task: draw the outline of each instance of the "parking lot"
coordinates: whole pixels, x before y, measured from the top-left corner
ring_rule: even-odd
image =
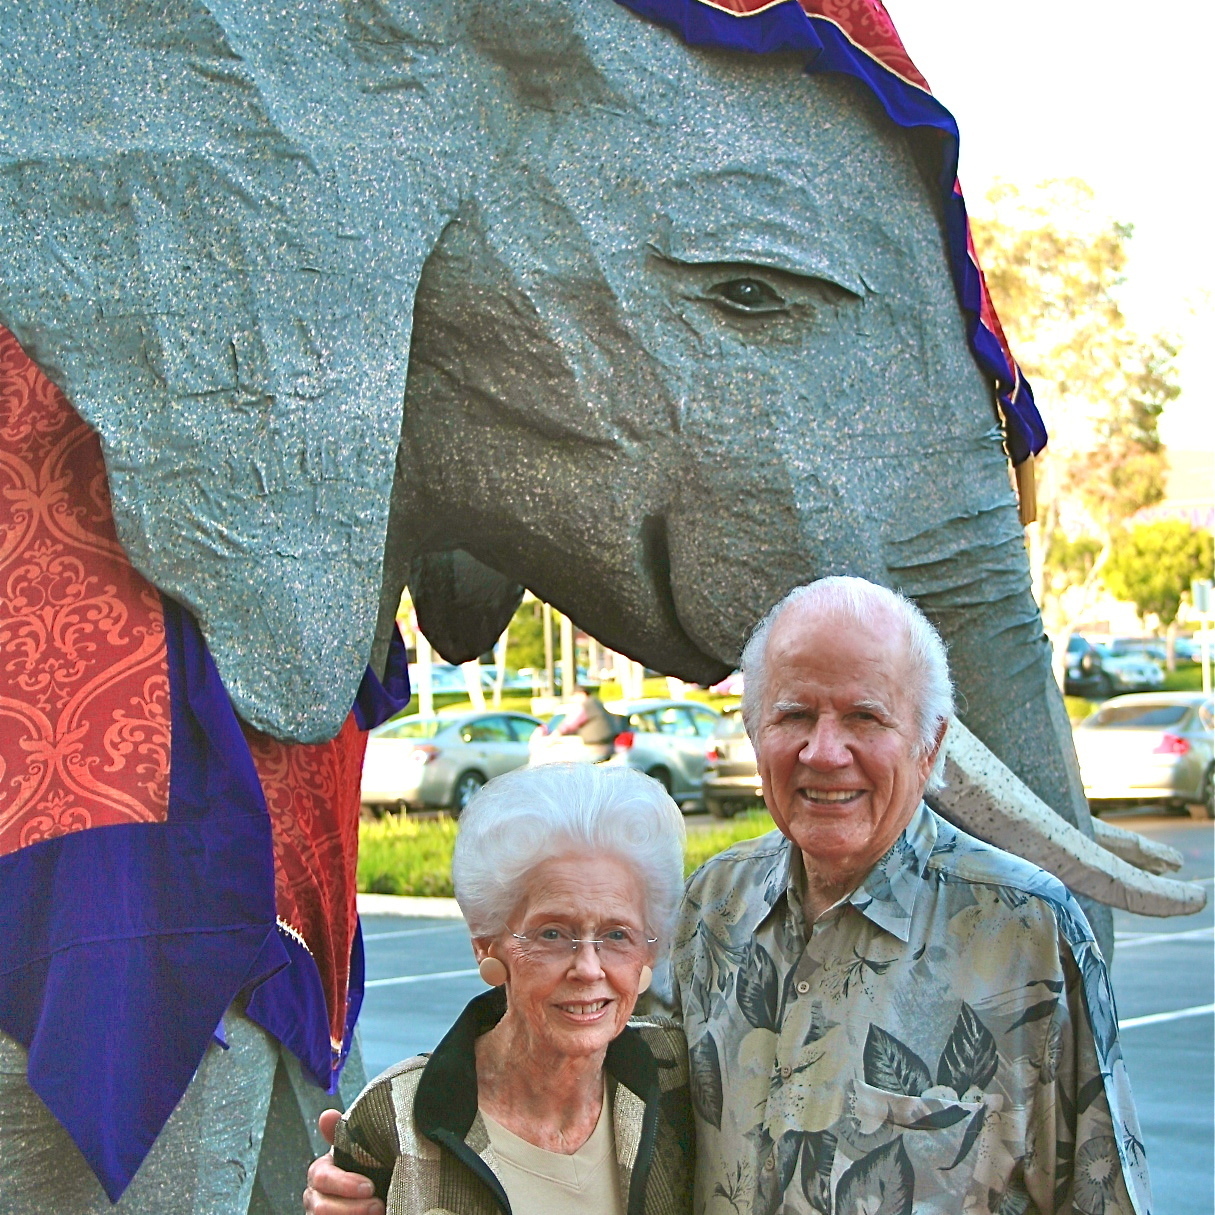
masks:
[[[1215,1208],[1215,918],[1210,905],[1202,913],[1183,919],[1157,920],[1115,912],[1116,945],[1113,978],[1124,1047],[1151,1163],[1156,1210],[1174,1215],[1209,1215]],[[369,1076],[402,1058],[434,1046],[469,998],[484,988],[476,973],[462,920],[364,916],[368,988],[360,1025]],[[1182,875],[1211,885],[1215,862],[1215,824],[1177,816],[1120,814],[1110,820],[1172,845],[1186,856]]]

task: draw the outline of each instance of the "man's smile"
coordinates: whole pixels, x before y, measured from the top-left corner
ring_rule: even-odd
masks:
[[[867,791],[859,789],[804,789],[798,790],[804,798],[813,804],[820,805],[840,805],[851,804],[863,797]]]

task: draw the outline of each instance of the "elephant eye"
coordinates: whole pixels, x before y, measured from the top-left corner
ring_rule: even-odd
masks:
[[[780,311],[784,309],[785,301],[773,288],[763,281],[752,278],[736,278],[716,284],[709,290],[716,303],[731,311],[752,314]]]

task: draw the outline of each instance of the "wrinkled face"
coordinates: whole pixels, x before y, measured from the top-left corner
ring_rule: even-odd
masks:
[[[638,942],[646,938],[643,889],[636,873],[625,862],[606,856],[573,856],[545,861],[532,870],[523,899],[507,931],[489,949],[507,965],[508,1015],[518,1017],[536,1053],[580,1058],[601,1052],[623,1031],[636,1002],[642,966],[653,960],[649,950],[623,962],[586,944],[551,961],[534,945],[515,939],[514,932],[538,941],[545,936],[571,935],[578,940],[600,940],[613,929],[626,929]]]
[[[772,627],[765,660],[766,680],[755,749],[766,802],[776,824],[805,854],[808,867],[844,878],[867,871],[893,845],[920,801],[936,753],[921,754],[914,700],[908,689],[905,638],[893,619],[866,629],[828,615],[799,612],[796,606],[783,613]]]

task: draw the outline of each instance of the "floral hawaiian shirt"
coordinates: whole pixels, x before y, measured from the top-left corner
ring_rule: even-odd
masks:
[[[961,1213],[1149,1215],[1151,1204],[1144,1150],[1118,1039],[1116,1013],[1105,963],[1081,910],[1061,883],[1036,867],[967,836],[921,804],[901,837],[858,889],[809,925],[803,910],[804,872],[799,851],[777,831],[735,847],[706,863],[689,881],[661,998],[682,1016],[689,1044],[697,1135],[696,1211],[709,1215],[957,1215]]]

